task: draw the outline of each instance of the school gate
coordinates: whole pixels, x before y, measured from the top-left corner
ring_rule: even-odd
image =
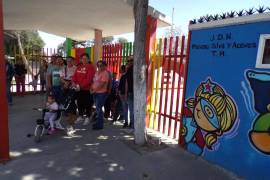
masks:
[[[146,127],[159,132],[160,133],[175,140],[179,140],[180,126],[183,98],[187,68],[187,45],[188,39],[184,36],[180,37],[174,37],[159,39],[154,45],[147,61],[147,112]],[[120,77],[120,69],[121,65],[126,65],[129,56],[133,55],[133,49],[134,45],[131,41],[127,43],[122,43],[103,45],[101,53],[102,59],[106,61],[109,71],[117,73],[119,79]],[[29,83],[32,79],[33,74],[38,74],[42,60],[50,61],[52,55],[58,53],[57,49],[47,48],[45,49],[41,49],[38,53],[30,49],[25,49],[24,52],[29,64],[32,69],[32,73],[28,72],[26,75],[26,92],[32,93],[33,89]],[[93,63],[94,56],[93,47],[86,48],[71,48],[69,54],[79,61],[79,56],[83,53],[88,53],[90,57],[90,61]],[[16,63],[17,59],[21,58],[22,56],[18,49],[14,48],[10,50],[14,59],[12,63]],[[16,82],[13,80],[12,87],[12,92],[15,92]],[[41,87],[40,82],[38,82],[37,90],[40,91]]]
[[[188,52],[187,46],[188,42],[187,37],[183,36],[181,37],[173,37],[160,39],[154,44],[154,48],[149,55],[150,57],[147,63],[147,114],[146,127],[157,131],[170,138],[181,141],[179,137],[181,125],[181,116],[184,90],[187,71],[187,56]],[[103,46],[102,57],[108,63],[108,68],[111,72],[115,72],[119,74],[120,66],[127,63],[127,58],[131,55],[133,55],[133,43],[127,43],[123,44],[112,44]]]

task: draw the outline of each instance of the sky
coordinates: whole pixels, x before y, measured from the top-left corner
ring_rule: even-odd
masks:
[[[167,16],[172,17],[172,10],[174,7],[174,22],[173,20],[174,25],[180,29],[183,33],[187,33],[189,21],[196,18],[197,19],[202,16],[208,15],[220,14],[225,12],[236,11],[243,10],[241,9],[247,10],[252,7],[257,8],[260,6],[270,7],[270,0],[149,0],[149,4],[153,7],[161,12]],[[65,38],[41,32],[39,32],[46,45],[45,47],[55,48],[61,43],[65,40]],[[126,37],[129,41],[133,41],[133,35],[129,33],[123,35],[115,36],[115,40],[120,37]],[[161,37],[164,33],[164,29],[159,29],[156,36]]]

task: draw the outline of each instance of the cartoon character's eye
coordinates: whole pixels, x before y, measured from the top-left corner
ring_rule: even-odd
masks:
[[[204,110],[206,114],[209,118],[213,118],[214,114],[212,110],[209,106],[206,105],[204,108]]]

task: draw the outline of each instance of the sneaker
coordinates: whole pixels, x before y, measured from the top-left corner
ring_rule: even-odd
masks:
[[[69,126],[68,128],[67,126],[67,131],[71,132],[75,132],[74,128],[72,127],[74,126]]]
[[[69,136],[73,136],[75,132],[74,128],[71,126],[67,128],[67,135]]]
[[[89,124],[90,122],[89,118],[87,117],[86,117],[83,124],[85,126]]]
[[[84,120],[82,116],[79,116],[75,122],[73,123],[77,124],[83,121]]]
[[[49,135],[51,135],[55,133],[57,131],[54,129],[50,129],[48,132]]]

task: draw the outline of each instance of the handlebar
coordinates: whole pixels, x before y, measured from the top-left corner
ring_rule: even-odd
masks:
[[[36,110],[41,112],[45,111],[46,112],[52,112],[56,113],[58,110],[50,110],[46,108],[33,108],[33,110]],[[60,110],[62,109],[58,109]]]

